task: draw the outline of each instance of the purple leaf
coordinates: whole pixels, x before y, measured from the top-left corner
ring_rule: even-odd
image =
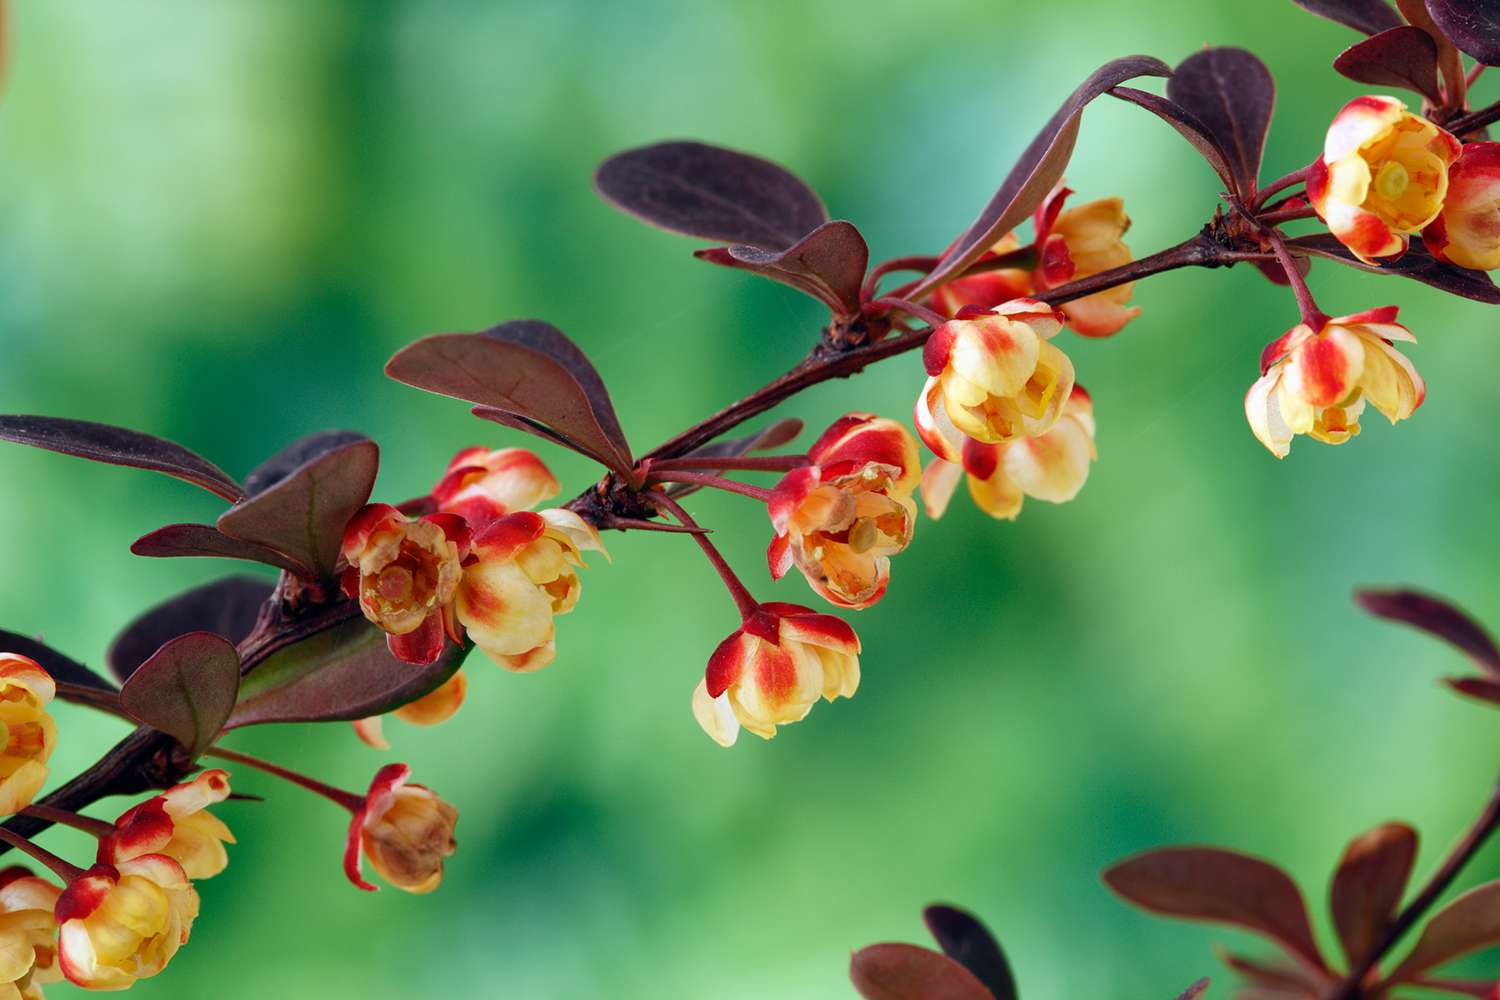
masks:
[[[437,334],[419,340],[395,354],[385,368],[390,377],[415,387],[508,413],[528,425],[542,425],[556,436],[620,474],[629,475],[633,462],[602,381],[582,352],[556,328],[537,320],[518,320],[478,333]],[[490,420],[490,413],[475,413]]]
[[[272,582],[251,576],[231,576],[184,592],[150,609],[130,623],[116,636],[105,657],[113,674],[124,682],[166,641],[191,632],[208,632],[222,636],[236,645],[251,633],[267,601],[276,589]]]
[[[990,993],[972,973],[953,960],[928,949],[901,943],[875,944],[855,952],[851,957],[850,976],[853,985],[866,1000],[992,1000]]]
[[[1437,26],[1461,50],[1485,65],[1500,65],[1500,7],[1491,0],[1426,0],[1426,7]]]
[[[718,242],[743,244],[773,251],[789,248],[828,220],[828,213],[818,196],[800,179],[781,166],[755,156],[699,142],[677,141],[655,144],[622,152],[606,160],[595,173],[596,190],[611,204],[649,224],[671,232]]]
[[[1444,679],[1444,683],[1458,693],[1471,698],[1500,706],[1500,680],[1478,677],[1451,677]]]
[[[278,551],[311,568],[317,579],[331,578],[341,549],[343,532],[352,516],[368,501],[377,475],[380,453],[374,442],[367,439],[351,442],[319,455],[269,487],[220,515],[216,527],[226,536]]]
[[[1315,1000],[1321,996],[1334,977],[1330,975],[1315,975],[1301,965],[1278,960],[1269,962],[1254,961],[1232,953],[1221,951],[1220,958],[1232,970],[1247,978],[1261,990],[1258,995]]]
[[[1500,290],[1485,272],[1463,268],[1437,261],[1426,249],[1419,238],[1413,237],[1407,252],[1397,259],[1380,265],[1370,265],[1358,260],[1333,235],[1327,233],[1300,237],[1286,241],[1294,251],[1324,257],[1367,272],[1405,277],[1466,299],[1500,305]]]
[[[1144,75],[1169,76],[1172,70],[1159,60],[1144,56],[1132,56],[1110,62],[1091,75],[1068,99],[1030,143],[985,208],[908,297],[918,300],[924,292],[943,283],[980,258],[995,242],[1030,216],[1060,179],[1076,142],[1081,114],[1088,103],[1126,81]]]
[[[946,955],[964,966],[986,987],[995,1000],[1017,1000],[1017,990],[1012,972],[1000,946],[984,925],[970,913],[950,906],[934,905],[924,909],[924,921]]]
[[[310,567],[291,557],[267,546],[226,536],[213,526],[183,523],[164,526],[137,539],[131,546],[131,552],[141,556],[159,558],[182,557],[214,557],[236,559],[260,563],[283,569],[307,580],[317,575]]]
[[[1371,35],[1402,25],[1403,21],[1385,0],[1292,0],[1299,6],[1315,14]]]
[[[1111,95],[1144,108],[1161,118],[1179,132],[1203,157],[1228,188],[1235,188],[1235,176],[1229,165],[1226,155],[1209,127],[1190,111],[1171,100],[1143,91],[1126,87],[1117,87],[1110,91]]]
[[[1247,855],[1216,848],[1183,847],[1151,850],[1127,859],[1107,870],[1103,876],[1107,885],[1126,900],[1149,911],[1182,918],[1229,924],[1264,934],[1316,969],[1326,968],[1317,948],[1301,893],[1291,878],[1275,865]]]
[[[76,661],[36,639],[14,632],[0,629],[0,652],[16,653],[30,658],[40,664],[56,681],[113,694],[116,689],[110,682]]]
[[[1408,981],[1424,972],[1474,951],[1500,944],[1500,880],[1482,885],[1458,897],[1429,921],[1412,950],[1389,977],[1390,982]]]
[[[1265,142],[1275,103],[1275,85],[1269,71],[1257,57],[1241,48],[1219,47],[1205,49],[1184,60],[1174,71],[1167,84],[1168,97],[1196,117],[1211,133],[1224,153],[1233,178],[1232,189],[1243,196],[1254,190],[1259,176]]]
[[[229,475],[201,456],[175,443],[149,435],[114,426],[70,419],[22,415],[0,415],[0,440],[7,440],[98,462],[156,471],[197,485],[231,502],[236,502],[244,496],[244,491]]]
[[[1351,966],[1357,966],[1376,948],[1389,928],[1408,884],[1417,851],[1417,833],[1412,827],[1399,823],[1387,823],[1357,837],[1348,846],[1334,874],[1330,892],[1331,913],[1345,954]]]
[[[1176,1000],[1197,1000],[1207,989],[1210,984],[1209,977],[1203,977],[1192,984],[1177,997]]]
[[[1438,76],[1437,47],[1429,35],[1421,29],[1410,25],[1404,25],[1377,34],[1348,48],[1334,60],[1333,67],[1337,72],[1354,81],[1383,87],[1390,86],[1410,89],[1426,97],[1434,103],[1441,103],[1442,97]]]
[[[1500,649],[1487,631],[1464,612],[1444,599],[1409,589],[1382,590],[1364,589],[1355,592],[1356,602],[1367,611],[1379,617],[1411,625],[1451,644],[1467,655],[1477,666],[1493,675],[1500,675]]]
[[[436,664],[421,668],[398,661],[389,652],[384,634],[360,617],[353,617],[272,654],[245,675],[238,704],[226,725],[230,728],[275,722],[353,720],[386,713],[435,689],[460,668],[466,650],[449,642]]]
[[[304,465],[330,451],[355,442],[369,440],[367,436],[354,431],[342,430],[326,430],[305,436],[295,441],[252,470],[245,478],[245,491],[251,496],[261,493],[278,483]]]
[[[138,667],[120,690],[121,705],[135,720],[174,737],[194,759],[213,743],[234,708],[240,681],[240,660],[232,642],[222,636],[206,632],[194,632],[171,639]]]
[[[748,270],[799,289],[823,302],[838,315],[853,315],[859,312],[861,287],[868,263],[868,246],[856,227],[845,221],[834,221],[821,226],[791,247],[781,251],[768,251],[745,245],[700,250],[694,253],[700,259],[723,266]]]
[[[599,453],[580,442],[563,435],[544,424],[520,414],[489,406],[473,406],[470,412],[478,418],[534,435],[553,444],[578,453],[608,467],[612,466],[615,459]]]

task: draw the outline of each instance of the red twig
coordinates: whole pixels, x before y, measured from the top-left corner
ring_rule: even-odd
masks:
[[[38,803],[33,803],[20,811],[24,814],[51,823],[65,825],[89,834],[97,838],[101,838],[112,835],[115,831],[115,826],[108,822],[79,814],[75,812]]]
[[[784,472],[809,464],[809,459],[805,454],[780,456],[744,456],[736,457],[688,456],[650,460],[646,474],[662,471],[695,470],[769,471]]]
[[[253,756],[216,746],[208,749],[205,754],[245,765],[278,777],[322,796],[355,813],[365,806],[364,797],[335,787],[300,773]]]
[[[746,621],[759,611],[759,604],[739,579],[722,555],[705,534],[696,533],[692,536],[708,559],[729,591],[741,616],[742,621]],[[649,494],[651,501],[669,512],[686,527],[693,528],[699,527],[695,520],[679,505],[660,491]]]
[[[83,874],[84,870],[34,843],[25,837],[6,828],[0,826],[0,840],[20,850],[48,868],[66,883],[72,882]]]
[[[682,483],[712,488],[752,498],[764,502],[768,501],[771,495],[769,490],[710,474],[682,471],[659,472],[653,465],[648,479],[654,482]]]

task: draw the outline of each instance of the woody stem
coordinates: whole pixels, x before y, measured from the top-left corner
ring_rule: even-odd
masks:
[[[755,456],[735,457],[686,456],[679,458],[656,459],[650,462],[649,472],[689,470],[750,471],[788,471],[809,464],[809,458],[804,454],[794,455],[753,457]]]
[[[875,296],[880,278],[890,273],[898,271],[916,271],[924,273],[929,272],[941,259],[933,256],[907,256],[884,261],[871,269],[864,282],[861,292],[861,301],[868,301]]]
[[[327,784],[310,777],[268,761],[222,747],[215,746],[208,749],[204,754],[246,765],[278,777],[324,797],[353,812],[357,812],[364,807],[365,801],[363,797]]]
[[[947,321],[947,317],[931,309],[914,302],[895,296],[887,296],[875,300],[869,303],[869,307],[898,310],[921,319],[934,327],[942,324]]]
[[[1258,189],[1252,203],[1252,207],[1257,208],[1264,204],[1272,197],[1281,191],[1306,181],[1311,165],[1298,169],[1272,181],[1263,187]]]
[[[705,534],[695,532],[692,536],[729,590],[743,621],[748,619],[759,611],[759,604],[739,579],[722,555]],[[649,499],[672,514],[680,523],[689,528],[699,528],[698,524],[683,508],[660,491],[649,494]]]
[[[113,824],[67,810],[37,803],[33,803],[21,810],[22,814],[51,823],[65,825],[99,838],[110,836],[116,831]]]
[[[66,883],[74,881],[83,874],[83,870],[41,847],[23,836],[0,826],[0,841],[18,849],[48,868]]]
[[[658,468],[653,462],[649,474],[649,479],[654,482],[671,482],[696,485],[720,490],[741,495],[764,502],[768,501],[771,495],[771,491],[745,483],[741,483],[711,474],[683,471],[658,472]]]
[[[1329,318],[1318,307],[1281,234],[1268,228],[1266,232],[1296,298],[1303,321],[1315,331],[1321,330]]]

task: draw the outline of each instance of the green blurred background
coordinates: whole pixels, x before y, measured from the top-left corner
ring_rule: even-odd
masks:
[[[1081,497],[1064,508],[1030,502],[1018,523],[989,522],[961,494],[942,523],[923,522],[883,604],[855,618],[866,647],[862,690],[765,743],[749,736],[727,753],[697,730],[687,704],[708,652],[734,625],[732,608],[690,543],[661,536],[614,536],[560,633],[557,663],[537,675],[508,675],[475,657],[469,701],[453,722],[429,731],[389,722],[390,754],[367,750],[345,725],[277,727],[237,735],[232,743],[357,788],[387,759],[401,759],[461,809],[460,849],[436,895],[358,894],[339,872],[344,815],[301,791],[243,772],[235,787],[269,799],[221,809],[241,840],[227,874],[207,883],[193,942],[143,993],[163,997],[845,998],[847,952],[878,939],[922,940],[920,906],[949,899],[982,913],[1010,951],[1026,996],[1168,997],[1205,972],[1228,995],[1210,945],[1242,937],[1144,917],[1112,899],[1096,876],[1108,862],[1155,843],[1216,842],[1281,859],[1307,886],[1323,928],[1327,873],[1349,836],[1392,817],[1422,829],[1424,876],[1483,800],[1496,767],[1496,715],[1438,690],[1436,677],[1465,667],[1449,649],[1357,613],[1348,597],[1355,584],[1411,582],[1442,591],[1500,624],[1495,311],[1319,262],[1310,281],[1331,313],[1401,302],[1431,398],[1412,421],[1393,430],[1371,411],[1364,437],[1338,450],[1302,439],[1279,464],[1250,436],[1240,405],[1262,345],[1295,322],[1293,301],[1250,269],[1167,274],[1136,289],[1145,314],[1111,342],[1063,338],[1097,404],[1100,458]],[[535,315],[558,323],[592,354],[639,451],[789,367],[815,337],[819,307],[788,289],[694,262],[691,242],[654,232],[606,207],[590,190],[590,170],[610,152],[660,138],[693,137],[760,152],[802,172],[883,257],[938,250],[969,220],[1040,123],[1097,63],[1138,51],[1176,62],[1204,43],[1245,45],[1265,57],[1282,87],[1266,175],[1308,162],[1334,109],[1359,90],[1327,67],[1354,34],[1281,3],[926,2],[640,3],[272,0],[23,0],[12,5],[10,78],[0,106],[0,408],[116,422],[183,441],[238,475],[298,434],[325,427],[360,428],[384,446],[383,499],[423,492],[460,445],[528,443],[380,375],[383,359],[416,336]],[[0,448],[0,620],[96,665],[114,631],[145,606],[237,567],[210,561],[134,559],[128,542],[164,522],[213,519],[218,502],[176,481],[7,446]],[[1069,180],[1081,198],[1124,194],[1140,254],[1186,237],[1213,211],[1216,179],[1165,124],[1106,99],[1090,109]],[[854,407],[907,417],[922,372],[907,356],[783,406],[815,425]],[[737,497],[703,496],[693,506],[764,598],[811,600],[802,581],[764,578],[765,517]],[[86,765],[124,732],[120,724],[62,705],[58,779]],[[596,475],[581,459],[544,451],[571,494]],[[83,839],[56,832],[45,843],[81,860]],[[1500,850],[1489,850],[1467,878],[1500,875]]]

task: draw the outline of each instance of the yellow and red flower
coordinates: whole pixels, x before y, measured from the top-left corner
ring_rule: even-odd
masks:
[[[99,863],[71,882],[58,898],[54,911],[59,928],[58,962],[68,981],[88,989],[116,990],[128,988],[138,980],[159,974],[188,938],[199,909],[199,898],[179,863],[164,855],[149,854],[113,865]]]
[[[45,782],[48,772],[46,765],[57,743],[56,724],[45,708],[55,696],[56,686],[50,675],[34,660],[15,653],[0,653],[0,734],[4,740],[4,748],[0,755],[0,816],[10,816],[30,804]]]
[[[860,643],[853,629],[839,618],[793,604],[765,603],[714,650],[704,678],[693,692],[693,712],[702,728],[717,742],[726,747],[734,744],[741,726],[768,740],[775,735],[777,726],[802,720],[820,697],[830,701],[838,697],[852,697],[858,688]]]
[[[207,807],[224,801],[230,795],[229,774],[221,769],[210,769],[128,810],[115,821],[115,832],[100,840],[97,860],[103,864],[117,865],[147,855],[163,855],[176,861],[189,879],[203,879],[219,874],[229,864],[224,842],[235,843],[233,835],[224,823],[207,811]]]
[[[767,507],[776,534],[767,551],[772,578],[780,579],[796,564],[815,591],[836,606],[866,608],[881,599],[888,584],[890,557],[906,548],[913,534],[916,508],[911,498],[920,476],[920,458],[915,438],[896,421],[855,412],[838,419],[807,453],[811,464],[789,471],[772,491]]]
[[[1464,146],[1462,154],[1449,170],[1449,186],[1441,212],[1423,232],[1424,243],[1436,258],[1459,266],[1488,271],[1500,267],[1500,142],[1477,142]]]
[[[1463,150],[1456,137],[1421,116],[1409,112],[1403,102],[1388,96],[1363,96],[1352,100],[1336,115],[1328,131],[1322,156],[1309,169],[1306,185],[1310,202],[1331,233],[1361,260],[1372,263],[1404,254],[1411,235],[1422,231],[1439,216],[1449,189],[1449,168]]]
[[[42,1000],[41,985],[59,980],[62,974],[56,966],[58,926],[53,911],[62,889],[50,882],[22,870],[24,874],[6,881],[0,888],[0,1000]]]
[[[460,669],[446,681],[429,693],[391,712],[393,716],[403,721],[420,726],[431,726],[440,724],[455,715],[466,697],[468,683],[466,675]],[[390,746],[384,736],[381,716],[372,716],[353,723],[356,733],[363,742],[378,750],[389,750]]]
[[[1329,444],[1341,444],[1360,433],[1359,418],[1367,401],[1394,423],[1409,417],[1425,398],[1425,384],[1409,360],[1392,345],[1396,341],[1415,342],[1411,332],[1396,321],[1398,307],[1390,306],[1328,320],[1319,331],[1302,322],[1266,348],[1262,356],[1262,375],[1248,391],[1245,402],[1247,418],[1257,438],[1279,459],[1289,453],[1292,436],[1302,433]]]
[[[404,764],[391,764],[380,769],[373,779],[362,807],[355,811],[349,829],[345,852],[345,874],[355,886],[371,892],[377,888],[362,877],[362,858],[368,857],[375,870],[389,883],[411,893],[429,893],[442,881],[444,860],[456,850],[454,830],[459,815],[456,809],[425,787],[408,783],[410,768]]]
[[[1040,259],[1033,275],[1035,292],[1044,292],[1065,283],[1128,264],[1133,258],[1122,238],[1131,225],[1120,197],[1100,199],[1063,211],[1063,204],[1072,192],[1060,183],[1035,212],[1036,241]],[[1115,334],[1142,311],[1127,305],[1133,295],[1133,281],[1064,303],[1059,308],[1069,329],[1086,336],[1101,337]]]
[[[366,618],[387,633],[390,652],[405,662],[421,665],[436,662],[443,648],[445,632],[456,637],[456,630],[448,616],[462,573],[462,565],[472,533],[464,519],[452,513],[435,513],[414,520],[389,504],[369,504],[356,514],[345,530],[342,553],[349,566],[341,578],[344,591],[358,601]]]
[[[935,329],[924,348],[923,361],[929,376],[914,408],[919,436],[938,457],[959,464],[964,438],[988,444],[1000,444],[1045,432],[1057,421],[1074,383],[1074,367],[1066,355],[1049,341],[1061,328],[1063,315],[1039,300],[1016,299],[998,306],[992,313],[947,321]]]
[[[446,473],[432,491],[431,496],[439,511],[456,514],[464,518],[476,534],[498,518],[514,512],[528,510],[560,493],[560,484],[537,455],[524,448],[485,449],[481,447],[472,447],[458,452],[450,463]]]
[[[921,483],[924,506],[933,519],[942,517],[960,478],[967,474],[969,492],[977,505],[993,518],[1014,519],[1020,512],[1025,496],[1060,504],[1075,497],[1087,479],[1091,462],[1096,459],[1095,424],[1090,397],[1082,386],[1075,385],[1056,425],[1040,435],[997,445],[964,440],[961,465],[937,459],[925,469]]]

